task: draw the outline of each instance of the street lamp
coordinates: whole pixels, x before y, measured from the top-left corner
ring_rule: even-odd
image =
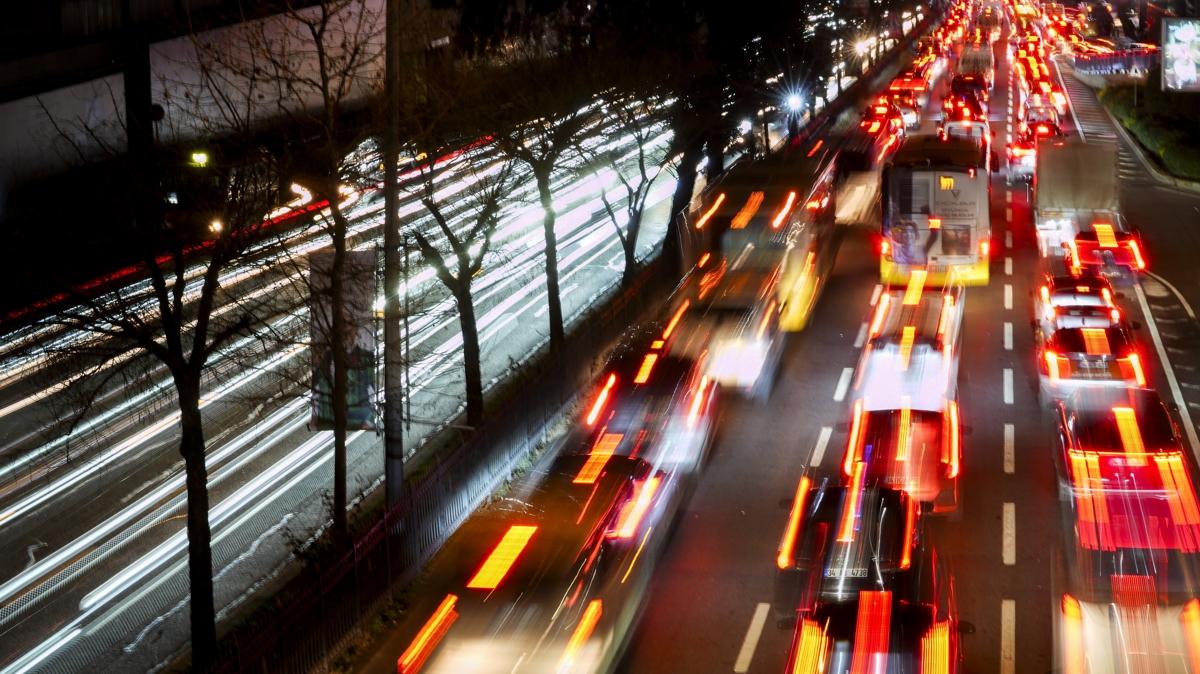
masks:
[[[205,151],[193,151],[190,156],[191,166],[200,168],[207,167],[209,160],[209,154]]]

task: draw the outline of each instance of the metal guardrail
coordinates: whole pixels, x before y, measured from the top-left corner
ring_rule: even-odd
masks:
[[[1104,54],[1088,54],[1076,55],[1072,58],[1075,71],[1090,75],[1109,75],[1120,74],[1135,75],[1145,73],[1160,63],[1161,53],[1158,49],[1127,49]]]

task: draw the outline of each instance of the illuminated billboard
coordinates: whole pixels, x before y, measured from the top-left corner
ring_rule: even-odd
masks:
[[[1162,22],[1163,27],[1162,46],[1162,89],[1167,90],[1194,92],[1200,91],[1200,19],[1171,18],[1163,17]]]

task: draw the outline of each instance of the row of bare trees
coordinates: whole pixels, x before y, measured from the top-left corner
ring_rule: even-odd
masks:
[[[55,315],[60,325],[90,336],[49,362],[51,367],[87,365],[95,375],[72,379],[76,419],[92,413],[90,402],[119,379],[129,389],[150,387],[166,368],[179,418],[179,450],[185,474],[193,659],[201,667],[217,653],[206,457],[209,433],[201,406],[205,388],[222,377],[215,366],[235,341],[250,339],[258,356],[294,343],[331,345],[334,466],[331,533],[335,541],[347,541],[347,415],[350,408],[348,334],[355,329],[346,313],[348,251],[372,244],[356,233],[352,196],[372,191],[382,181],[377,169],[384,157],[351,153],[376,129],[393,124],[415,171],[400,182],[390,170],[386,186],[422,203],[428,225],[401,224],[453,301],[461,328],[467,426],[476,426],[486,418],[479,332],[472,284],[489,260],[503,253],[494,247],[496,230],[527,184],[541,205],[550,350],[564,348],[565,322],[560,296],[554,184],[562,180],[591,180],[625,259],[624,283],[635,277],[640,229],[652,186],[670,169],[680,143],[664,139],[678,98],[658,81],[633,69],[629,58],[607,64],[589,51],[515,58],[510,45],[504,59],[479,59],[424,81],[419,92],[381,116],[385,46],[383,13],[370,0],[324,0],[268,18],[240,24],[231,43],[200,32],[193,37],[195,79],[160,83],[165,105],[186,119],[179,137],[223,138],[216,168],[221,186],[212,203],[196,204],[213,215],[215,236],[201,244],[165,210],[164,184],[154,178],[157,153],[152,146],[120,159],[137,178],[122,195],[131,239],[140,245],[140,272],[151,286],[114,287],[99,295],[68,289],[73,307]],[[328,283],[317,288],[294,249],[298,233],[263,228],[263,216],[290,198],[287,187],[295,180],[326,205],[312,216],[313,229],[333,255]],[[328,293],[329,317],[312,322],[318,333],[305,338],[275,326],[279,315],[299,311],[313,292]],[[295,286],[284,292],[251,292],[232,272],[253,267],[267,278],[290,278]],[[446,198],[439,195],[448,180],[466,180],[471,186]],[[291,373],[295,394],[308,387],[304,368]],[[392,302],[398,287],[383,290]]]

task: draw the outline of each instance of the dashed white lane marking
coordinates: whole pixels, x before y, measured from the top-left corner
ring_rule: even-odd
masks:
[[[1013,262],[1011,257],[1006,257],[1004,264],[1005,275],[1011,276],[1013,272]]]
[[[1005,247],[1010,250],[1013,246],[1012,231],[1005,231]]]
[[[1179,413],[1184,422],[1185,429],[1194,455],[1200,448],[1200,440],[1198,440],[1196,431],[1173,368],[1167,357],[1163,343],[1154,318],[1151,312],[1144,292],[1140,284],[1135,284],[1134,289],[1149,330],[1175,402],[1179,409]]]
[[[1011,203],[1013,195],[1012,191],[1010,190],[1006,190],[1005,193],[1005,197],[1006,203]]]
[[[833,430],[831,427],[821,427],[810,462],[810,467],[820,467]]]
[[[836,401],[840,402],[844,400],[850,384],[853,372],[853,367],[845,367],[842,372],[837,383],[833,398]]]
[[[1013,307],[1013,292],[1011,284],[1004,284],[1004,308],[1010,311]]]
[[[1013,567],[1016,563],[1016,540],[1015,505],[1012,501],[1003,503],[1002,532],[1002,557],[1004,565]]]
[[[1005,210],[1005,214],[1006,222],[1011,223],[1013,218],[1013,213],[1011,207],[1007,207]]]
[[[1014,424],[1006,423],[1004,426],[1004,439],[1003,443],[1004,451],[1003,461],[1004,471],[1007,474],[1014,474],[1015,470],[1015,428]]]
[[[743,674],[749,671],[749,667],[759,641],[770,610],[770,603],[758,603],[753,615],[733,669],[734,673]]]
[[[1015,674],[1015,601],[1011,599],[1002,599],[1001,604],[1001,633],[1000,656],[1000,674]]]
[[[881,294],[882,290],[882,284],[876,284],[873,289],[870,301],[870,306],[875,306]]]
[[[854,342],[854,348],[861,348],[864,344],[866,339],[868,328],[868,323],[864,321],[861,325]]]
[[[1013,370],[1010,368],[1003,368],[1003,400],[1005,404],[1012,405],[1014,400],[1013,381]]]
[[[1004,349],[1008,351],[1013,350],[1013,326],[1011,322],[1005,322],[1003,326],[1003,337]]]

